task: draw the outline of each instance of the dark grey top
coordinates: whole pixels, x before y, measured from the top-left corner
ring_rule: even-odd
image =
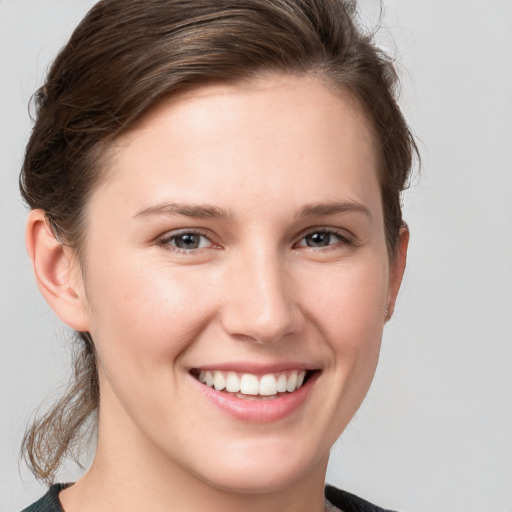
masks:
[[[350,493],[338,489],[328,484],[325,489],[325,496],[328,501],[339,509],[344,512],[393,512],[376,506]],[[59,500],[58,495],[61,490],[72,484],[56,484],[51,486],[47,494],[21,512],[64,512]]]

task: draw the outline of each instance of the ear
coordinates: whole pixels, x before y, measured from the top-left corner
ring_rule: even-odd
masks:
[[[409,235],[410,237],[408,226],[404,223],[399,232],[399,237],[397,251],[396,255],[390,263],[390,267],[388,293],[388,297],[386,315],[386,321],[390,319],[394,311],[396,301],[406,266],[407,252],[409,240]]]
[[[40,209],[30,210],[26,224],[25,242],[28,254],[31,260],[38,287],[47,302],[60,319],[71,328],[78,331],[88,331],[87,302],[80,267],[72,249],[64,245],[57,239],[46,218],[44,211]]]

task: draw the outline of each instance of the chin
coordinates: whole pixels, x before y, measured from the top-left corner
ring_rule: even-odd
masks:
[[[298,468],[277,467],[272,471],[266,471],[259,468],[252,470],[248,468],[243,470],[237,468],[231,471],[227,471],[222,475],[216,475],[214,478],[207,481],[210,486],[220,491],[243,495],[252,494],[257,495],[277,493],[284,490],[288,490],[296,485],[304,478],[305,474]]]
[[[329,454],[316,461],[310,454],[301,454],[297,447],[285,446],[289,443],[280,441],[280,446],[263,448],[261,440],[259,448],[253,451],[248,449],[246,453],[223,459],[221,464],[214,466],[214,472],[204,472],[204,465],[201,471],[202,475],[196,475],[211,487],[221,491],[239,494],[271,494],[292,488],[316,472],[322,480],[326,470]]]

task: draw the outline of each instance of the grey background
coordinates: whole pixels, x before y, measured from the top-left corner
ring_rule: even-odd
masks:
[[[421,180],[415,180],[405,199],[406,218],[412,231],[409,263],[396,314],[386,328],[380,366],[368,398],[334,449],[328,477],[331,482],[384,505],[411,512],[511,512],[512,508],[512,6],[511,0],[387,0],[380,38],[381,44],[398,57],[403,84],[402,105],[414,130],[421,140],[423,167]],[[68,335],[38,294],[24,249],[23,230],[26,213],[17,193],[17,176],[31,124],[27,112],[28,99],[43,78],[49,62],[93,0],[0,0],[0,451],[0,510],[17,511],[45,492],[23,466],[18,467],[18,449],[24,427],[38,405],[49,402],[68,374]],[[371,24],[376,20],[378,8],[376,0],[363,0],[362,5]],[[72,465],[59,476],[63,480],[74,480],[80,472]]]

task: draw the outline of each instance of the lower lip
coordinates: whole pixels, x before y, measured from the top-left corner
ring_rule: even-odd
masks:
[[[247,399],[239,398],[232,394],[226,392],[218,391],[194,379],[200,387],[201,391],[207,400],[215,406],[237,419],[250,422],[263,423],[271,422],[281,420],[290,416],[298,410],[304,403],[318,377],[319,372],[315,372],[302,387],[291,393],[283,394],[272,399]]]

